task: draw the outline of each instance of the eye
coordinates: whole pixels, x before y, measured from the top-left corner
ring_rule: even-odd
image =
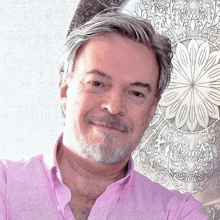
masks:
[[[92,93],[102,93],[106,90],[106,86],[103,82],[97,81],[89,81],[86,83],[85,84],[87,91],[91,92]]]
[[[97,81],[93,81],[89,82],[92,86],[101,87],[103,87],[103,84],[101,82]]]
[[[134,91],[129,92],[136,97],[141,97],[139,98],[144,97],[145,97],[144,94],[140,93],[142,92]]]

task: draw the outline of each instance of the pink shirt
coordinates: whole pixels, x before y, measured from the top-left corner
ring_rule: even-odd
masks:
[[[62,183],[58,168],[55,164],[50,165],[47,161],[47,157],[40,155],[32,158],[28,161],[0,161],[0,220],[6,219],[11,220],[73,220],[75,219],[68,205],[71,198],[70,190]],[[163,220],[167,219],[172,220],[204,220],[209,218],[204,213],[202,205],[188,193],[182,194],[177,191],[170,191],[140,174],[134,170],[134,164],[132,159],[130,159],[126,177],[109,185],[103,194],[100,195],[92,208],[88,219],[91,220],[151,220]]]

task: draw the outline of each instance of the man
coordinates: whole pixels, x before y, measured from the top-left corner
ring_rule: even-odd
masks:
[[[62,108],[66,118],[64,132],[58,140],[55,149],[55,163],[50,167],[42,155],[33,158],[27,162],[14,162],[10,161],[2,162],[1,167],[0,219],[75,219],[79,220],[88,219],[100,220],[107,219],[133,219],[137,220],[150,219],[158,220],[167,219],[207,219],[200,203],[187,193],[183,195],[176,191],[170,191],[151,181],[135,171],[132,159],[130,155],[140,141],[152,118],[161,94],[169,82],[172,56],[170,41],[166,38],[155,34],[152,28],[148,23],[129,16],[118,13],[109,13],[98,15],[80,28],[70,34],[65,45],[64,55],[60,67],[60,95],[62,102]]]

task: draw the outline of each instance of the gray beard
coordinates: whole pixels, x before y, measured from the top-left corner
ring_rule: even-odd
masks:
[[[92,160],[96,162],[98,162],[108,164],[118,164],[122,162],[126,157],[130,156],[131,152],[131,145],[132,144],[128,143],[123,150],[113,148],[114,140],[117,138],[107,133],[102,135],[104,136],[102,137],[103,141],[100,143],[94,144],[90,144],[89,141],[83,140],[79,140],[79,143],[81,150],[82,155],[86,156]]]

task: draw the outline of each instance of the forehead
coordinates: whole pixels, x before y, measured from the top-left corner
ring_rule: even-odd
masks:
[[[107,33],[94,37],[84,44],[80,49],[77,55],[75,62],[75,66],[76,70],[80,70],[85,72],[95,68],[111,76],[115,76],[132,81],[134,79],[151,81],[149,82],[158,84],[157,83],[159,73],[159,69],[158,64],[155,57],[154,51],[146,45],[127,38],[114,33]]]

